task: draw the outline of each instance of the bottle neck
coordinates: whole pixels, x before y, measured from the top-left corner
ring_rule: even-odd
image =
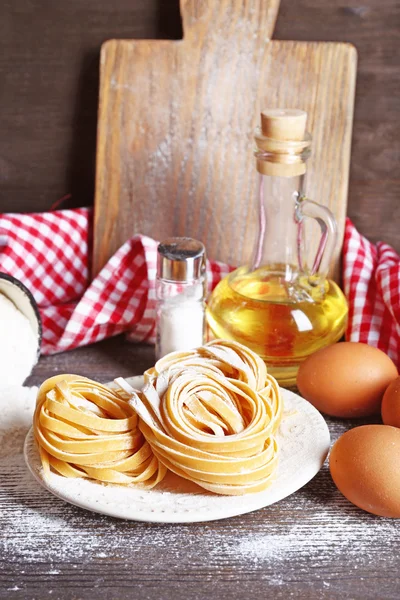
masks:
[[[287,280],[292,280],[297,276],[299,267],[299,246],[300,242],[298,222],[296,218],[296,207],[303,194],[304,175],[298,175],[290,177],[270,176],[259,173],[258,192],[259,230],[253,258],[252,270],[263,267],[280,272],[280,276]]]

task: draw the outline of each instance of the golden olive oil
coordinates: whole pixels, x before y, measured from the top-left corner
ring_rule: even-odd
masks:
[[[317,350],[339,340],[345,331],[348,309],[346,300],[340,288],[331,280],[324,280],[323,284],[314,283],[303,275],[296,275],[293,268],[283,265],[269,265],[268,269],[262,268],[252,271],[245,267],[241,267],[222,280],[212,293],[207,306],[207,320],[212,335],[218,338],[233,339],[246,345],[261,356],[266,363],[269,371],[283,386],[291,386],[295,384],[298,367],[305,358]],[[288,268],[292,271],[288,278]]]

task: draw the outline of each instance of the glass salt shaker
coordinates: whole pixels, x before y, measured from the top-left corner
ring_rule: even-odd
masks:
[[[157,262],[156,295],[157,302],[156,313],[156,360],[171,352],[181,350],[189,350],[204,344],[205,326],[206,265],[206,258],[204,245],[195,239],[184,237],[175,237],[167,239],[158,245]]]

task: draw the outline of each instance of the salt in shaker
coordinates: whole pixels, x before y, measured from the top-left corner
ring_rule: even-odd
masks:
[[[156,358],[158,359],[173,351],[188,350],[202,345],[204,341],[205,323],[206,265],[205,247],[202,243],[191,238],[184,237],[168,238],[158,245],[156,291],[157,304],[156,313]]]

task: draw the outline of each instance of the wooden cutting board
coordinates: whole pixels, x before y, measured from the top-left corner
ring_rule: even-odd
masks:
[[[278,9],[278,0],[263,1],[255,0],[180,0],[185,39],[178,41],[109,40],[102,46],[97,155],[93,273],[97,274],[114,252],[136,232],[160,239],[173,235],[186,235],[200,239],[205,243],[209,257],[234,264],[245,263],[253,246],[257,228],[251,207],[255,205],[257,178],[253,153],[253,129],[258,124],[260,110],[267,107],[301,108],[309,112],[308,127],[313,137],[313,155],[309,162],[307,189],[309,197],[330,207],[339,222],[340,240],[335,259],[337,265],[346,211],[357,56],[355,48],[349,44],[282,41],[269,41]]]

